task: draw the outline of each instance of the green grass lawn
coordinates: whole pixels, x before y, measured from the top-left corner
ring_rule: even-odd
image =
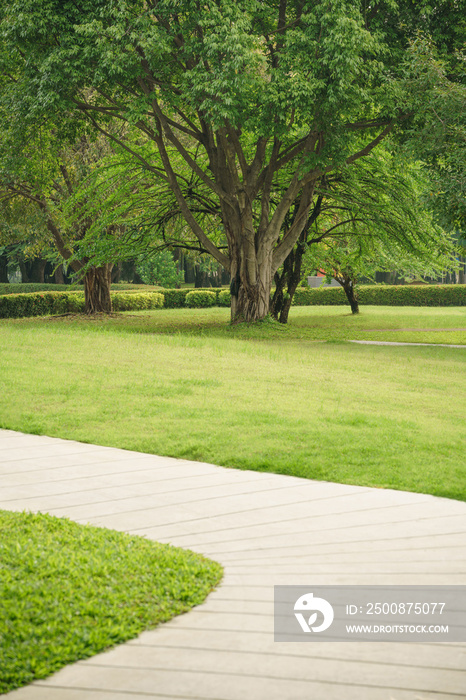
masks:
[[[466,351],[460,348],[363,346],[344,342],[348,338],[466,343],[466,331],[401,331],[396,329],[466,329],[466,308],[366,307],[357,318],[350,315],[346,307],[295,307],[287,328],[270,322],[230,327],[227,309],[169,310],[123,314],[106,319],[66,318],[33,318],[1,322],[0,381],[3,399],[0,409],[0,427],[220,464],[224,466],[276,472],[315,479],[416,491],[466,500],[465,418],[464,409]]]
[[[47,676],[67,664],[88,657],[124,641],[201,603],[221,578],[222,570],[219,565],[191,552],[110,530],[76,524],[66,519],[40,514],[0,512],[0,589],[0,694]]]

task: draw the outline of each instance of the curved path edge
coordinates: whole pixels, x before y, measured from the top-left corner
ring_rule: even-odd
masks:
[[[273,638],[273,585],[464,585],[466,581],[466,503],[419,494],[312,481],[280,475],[239,470],[10,431],[0,429],[0,509],[39,511],[145,536],[202,553],[222,563],[226,571],[222,584],[202,605],[115,649],[66,667],[53,676],[3,696],[15,700],[311,700],[460,700],[466,687],[466,644],[360,643],[274,643]]]

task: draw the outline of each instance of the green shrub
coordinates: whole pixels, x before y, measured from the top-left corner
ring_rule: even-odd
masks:
[[[85,297],[84,292],[78,292],[67,295],[67,307],[66,312],[71,313],[83,313],[85,310]]]
[[[165,308],[183,308],[185,305],[185,301],[186,295],[191,291],[188,287],[183,289],[164,289],[163,292],[165,300]]]
[[[230,291],[225,289],[219,292],[217,298],[217,302],[219,306],[230,307],[231,305],[231,295]]]
[[[116,292],[111,294],[112,304],[114,311],[127,311],[149,309],[162,308],[164,304],[164,295],[156,292],[143,293],[131,292]]]
[[[195,290],[189,292],[186,296],[185,305],[191,308],[198,308],[211,307],[216,305],[217,300],[217,296],[216,292],[212,291]]]
[[[356,285],[360,305],[412,306],[466,306],[466,285]],[[293,298],[293,305],[303,306],[312,305],[343,305],[348,302],[342,288],[329,287],[327,288],[298,288]]]
[[[302,306],[315,305],[344,305],[347,301],[343,288],[332,287],[326,288],[302,288],[298,287],[295,292],[292,302],[292,305]]]
[[[0,295],[13,294],[20,294],[36,292],[53,291],[53,292],[64,291],[78,291],[80,287],[76,284],[72,285],[47,283],[0,283]]]
[[[25,294],[13,294],[0,296],[0,318],[14,318],[44,315],[51,315],[65,313],[82,313],[85,309],[85,301],[84,292],[41,292]],[[163,308],[164,303],[164,295],[156,292],[138,293],[112,292],[111,295],[113,308],[117,311]]]
[[[80,311],[84,309],[84,293],[80,292],[57,292],[41,292],[21,294],[12,294],[0,296],[0,318],[16,318],[30,316],[36,316],[58,314],[65,313],[71,311]]]
[[[193,292],[205,292],[203,291],[213,292],[217,298],[218,293],[223,292],[222,288],[214,288],[206,289],[202,288],[196,289],[184,288],[182,289],[166,289],[162,290],[165,298],[165,308],[183,308],[188,305],[186,303],[186,296]]]
[[[19,294],[36,292],[51,291],[56,292],[61,291],[65,292],[78,291],[83,291],[83,285],[77,283],[69,285],[65,284],[43,283],[0,283],[0,295]],[[133,291],[137,293],[159,291],[162,289],[154,285],[135,284],[119,282],[112,284],[112,291]]]
[[[422,306],[466,306],[466,285],[402,285],[398,286],[372,285],[358,287],[360,303],[364,305]]]

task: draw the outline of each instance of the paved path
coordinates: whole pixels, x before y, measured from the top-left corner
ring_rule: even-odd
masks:
[[[461,348],[466,349],[466,345],[452,344],[426,343],[401,342],[389,341],[356,340],[349,340],[348,342],[360,344],[371,345],[376,345],[383,346],[381,345],[392,346],[413,346],[440,347]]]
[[[466,580],[466,504],[423,495],[303,480],[292,477],[236,470],[44,437],[0,431],[0,509],[41,511],[166,541],[207,554],[225,565],[225,580],[203,605],[111,651],[68,667],[53,676],[5,696],[14,700],[324,700],[460,700],[466,691],[466,645],[371,643],[273,643],[273,584],[464,584]]]

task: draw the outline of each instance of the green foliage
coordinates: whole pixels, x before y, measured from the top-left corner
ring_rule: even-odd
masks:
[[[210,307],[216,305],[217,300],[217,296],[216,292],[212,291],[207,291],[195,290],[189,292],[186,296],[185,301],[185,305],[190,308],[201,308]]]
[[[466,285],[355,285],[360,305],[405,306],[466,306]],[[296,290],[292,304],[298,306],[323,305],[341,305],[346,304],[346,297],[342,288],[300,288]]]
[[[65,284],[43,283],[0,283],[0,295],[48,291],[82,291],[82,285],[76,284],[69,285]],[[112,291],[119,291],[150,292],[159,291],[158,288],[151,285],[144,285],[118,282],[120,283],[112,284]]]
[[[111,293],[112,305],[115,311],[126,311],[161,308],[164,306],[164,294],[156,292],[152,293],[143,293],[131,292],[125,293],[123,292]]]
[[[34,316],[53,315],[67,313],[82,313],[85,309],[84,292],[34,292],[23,294],[12,294],[0,296],[0,318],[16,318]],[[112,305],[115,311],[125,311],[162,308],[164,304],[164,294],[157,292],[111,292]]]
[[[165,299],[165,308],[181,308],[187,305],[186,300],[187,295],[194,291],[199,292],[205,292],[206,291],[215,293],[216,296],[223,291],[221,288],[201,289],[192,290],[188,288],[182,289],[164,289],[163,292]]]
[[[406,109],[413,115],[406,125],[403,141],[404,148],[410,156],[422,161],[433,182],[432,202],[443,225],[450,228],[464,228],[466,221],[466,133],[465,36],[464,3],[448,3],[451,20],[458,39],[456,51],[450,50],[444,57],[439,54],[438,48],[427,35],[419,33],[410,45],[403,62],[408,95]],[[462,9],[463,16],[456,26],[453,19],[454,5]],[[437,41],[441,43],[442,37],[437,35]],[[444,18],[449,17],[444,8]]]
[[[370,305],[397,306],[466,306],[466,285],[401,285],[399,286],[374,286],[360,287],[359,297],[361,304]]]
[[[223,290],[218,293],[217,302],[218,300],[218,305],[221,306],[230,307],[231,305],[231,293],[227,290]]]
[[[112,142],[109,186],[106,195],[77,197],[70,208],[87,199],[92,208],[81,210],[80,221],[92,220],[96,237],[84,234],[79,256],[101,263],[118,259],[119,237],[127,215],[132,222],[125,233],[136,246],[141,229],[151,230],[145,214],[148,200],[152,214],[163,204],[152,234],[166,245],[173,245],[171,224],[176,217],[183,221],[176,233],[181,239],[188,228],[196,251],[210,254],[228,270],[241,258],[251,268],[269,267],[267,279],[272,279],[301,233],[317,182],[331,173],[353,165],[367,155],[392,133],[423,129],[436,110],[438,103],[424,99],[426,75],[418,72],[413,58],[401,61],[415,32],[432,33],[456,83],[464,77],[455,73],[464,27],[459,2],[422,2],[382,0],[375,5],[347,0],[314,3],[241,0],[207,0],[199,5],[188,0],[97,2],[64,3],[57,0],[10,0],[0,8],[2,41],[0,105],[7,133],[4,161],[14,161],[8,172],[21,173],[29,164],[25,147],[38,124],[54,121],[52,129],[44,127],[44,151],[52,144],[74,143],[71,137],[86,120],[89,129]],[[302,210],[280,241],[282,224],[298,200]],[[252,295],[242,263],[238,282]],[[46,182],[57,168],[46,158]],[[106,187],[106,171],[97,174],[96,185]],[[127,160],[124,168],[118,169],[122,152]],[[452,141],[464,132],[454,129]],[[15,162],[15,153],[21,153],[22,163]],[[33,144],[28,149],[42,154]]]
[[[460,285],[356,285],[360,303],[364,305],[425,306],[466,306],[466,285]],[[136,289],[127,292],[111,291],[112,306],[116,312],[166,308],[205,308],[214,306],[229,307],[231,303],[230,291],[223,289],[168,289],[161,292],[140,292]],[[53,292],[0,295],[0,318],[12,318],[84,312],[84,293],[75,291],[67,292]],[[299,287],[295,293],[292,304],[297,306],[328,305],[346,305],[346,298],[342,288],[313,288]]]
[[[84,310],[84,292],[33,292],[22,294],[12,294],[0,296],[0,318],[14,318],[58,314],[70,312],[79,312]]]
[[[183,289],[164,289],[163,292],[165,300],[165,308],[181,308],[185,306],[186,295],[191,291],[188,287]]]
[[[202,602],[221,577],[221,566],[199,555],[138,537],[106,529],[81,525],[64,518],[57,518],[44,514],[0,512],[0,527],[2,534],[0,541],[0,586],[2,593],[0,604],[0,694],[47,676],[68,664],[88,657],[137,636],[141,632],[169,619]]]
[[[54,291],[79,291],[79,286],[75,285],[39,283],[0,283],[0,295],[29,293],[33,292]]]
[[[136,269],[145,283],[153,285],[154,284],[166,287],[177,287],[184,279],[184,273],[178,271],[177,266],[173,258],[173,254],[169,250],[164,250],[152,255],[141,256],[136,262]]]

